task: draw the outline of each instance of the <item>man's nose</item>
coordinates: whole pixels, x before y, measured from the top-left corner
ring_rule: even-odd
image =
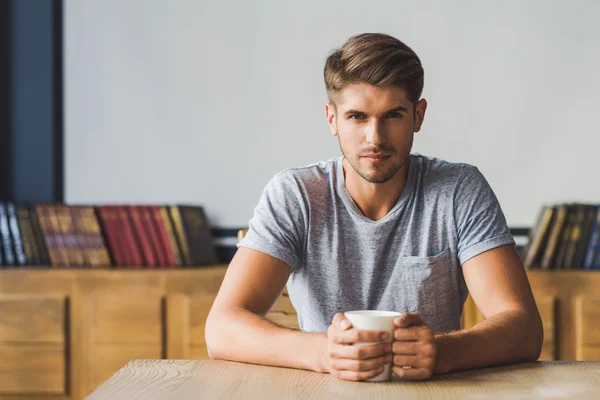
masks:
[[[382,123],[374,119],[371,124],[367,127],[366,138],[367,143],[371,145],[376,146],[386,142],[386,135],[384,131],[384,128]]]

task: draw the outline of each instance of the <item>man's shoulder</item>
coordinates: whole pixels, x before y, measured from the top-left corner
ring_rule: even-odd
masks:
[[[321,161],[304,166],[287,168],[274,176],[272,180],[272,184],[290,187],[302,187],[312,189],[329,187],[330,183],[334,179],[335,169],[338,159],[337,157],[325,161]]]
[[[425,179],[429,180],[429,181],[452,184],[457,184],[469,174],[478,173],[478,168],[474,165],[463,162],[452,162],[440,158],[422,155],[418,153],[412,153],[411,156],[414,161],[418,164],[418,168]]]

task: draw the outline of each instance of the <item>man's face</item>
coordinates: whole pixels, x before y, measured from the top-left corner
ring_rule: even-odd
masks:
[[[336,101],[336,108],[331,104],[326,104],[327,117],[333,135],[338,136],[342,153],[359,176],[371,183],[384,183],[391,179],[406,165],[412,146],[414,132],[419,132],[427,104],[423,98],[414,109],[405,89],[393,86],[381,88],[364,83],[358,83],[347,86],[340,92]]]

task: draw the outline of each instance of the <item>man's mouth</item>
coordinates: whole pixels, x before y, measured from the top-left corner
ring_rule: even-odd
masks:
[[[386,160],[391,156],[389,154],[379,153],[371,153],[361,156],[372,161],[378,162]]]

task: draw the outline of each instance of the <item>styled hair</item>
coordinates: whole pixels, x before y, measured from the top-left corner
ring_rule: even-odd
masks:
[[[422,93],[424,82],[424,72],[419,58],[413,50],[401,41],[389,35],[380,33],[363,33],[349,38],[341,48],[333,50],[326,60],[324,70],[324,77],[328,100],[335,106],[335,101],[339,92],[349,85],[356,83],[367,83],[379,87],[384,87],[392,85],[405,89],[413,105],[419,101]]]

